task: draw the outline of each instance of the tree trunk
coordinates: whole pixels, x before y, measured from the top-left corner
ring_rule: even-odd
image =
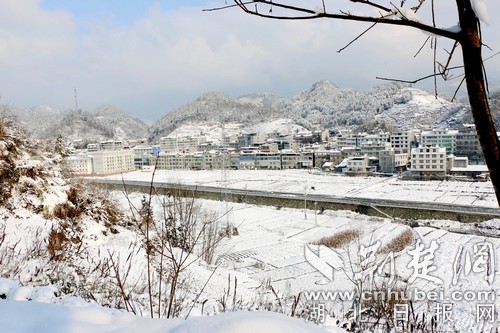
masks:
[[[487,98],[481,51],[481,41],[479,33],[479,27],[476,16],[471,6],[471,0],[456,0],[460,24],[462,30],[459,42],[460,42],[462,50],[465,77],[470,105],[478,137],[484,156],[485,161],[489,171],[491,181],[493,185],[497,200],[500,206],[500,142],[496,133]]]

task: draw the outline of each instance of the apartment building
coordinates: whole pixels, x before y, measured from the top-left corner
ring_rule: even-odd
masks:
[[[446,148],[442,147],[434,146],[428,146],[424,147],[413,148],[411,151],[411,171],[412,175],[419,176],[437,176],[446,174],[447,167]]]
[[[456,156],[450,156],[449,160],[449,164],[448,166],[449,170],[447,172],[451,175],[460,177],[475,178],[486,175],[489,173],[487,166],[483,164],[481,165],[470,165],[467,156],[460,157]]]
[[[237,142],[236,140],[237,145],[235,148],[239,149],[249,147],[256,147],[261,145],[265,143],[266,142],[266,138],[264,134],[256,132],[249,132],[247,133],[243,133],[238,135],[237,138]]]
[[[164,152],[160,152],[157,157],[153,158],[152,162],[156,164],[157,169],[168,170],[172,170],[185,169],[185,154],[173,152],[171,153]]]
[[[389,138],[392,148],[396,151],[404,152],[409,154],[412,148],[416,148],[418,145],[418,138],[420,134],[420,130],[411,130],[407,131],[404,131],[391,133]]]
[[[66,165],[71,172],[76,175],[89,175],[93,173],[93,162],[92,158],[84,154],[75,155],[69,156],[65,159]]]
[[[437,146],[446,148],[446,154],[455,154],[456,148],[456,143],[458,132],[458,130],[440,129],[433,129],[430,131],[422,131],[420,137],[420,142],[421,146],[425,147],[430,146]]]
[[[380,172],[385,173],[389,173],[400,172],[405,171],[409,160],[409,153],[397,152],[392,148],[388,150],[380,151],[378,155],[379,157],[379,162]]]
[[[124,142],[122,141],[103,141],[98,145],[100,146],[99,149],[102,150],[120,150],[124,148]]]
[[[299,163],[301,160],[301,154],[295,151],[291,150],[283,150],[280,152],[281,156],[281,168],[284,169],[294,169],[299,168]]]
[[[257,152],[252,150],[245,150],[240,152],[239,167],[240,169],[251,170],[255,169],[256,167],[256,156]]]
[[[198,147],[203,143],[207,141],[205,136],[201,136],[199,137],[195,136],[173,137],[164,137],[160,138],[160,148],[162,152],[169,153],[175,153],[179,152],[183,153],[187,153],[191,152],[192,153],[198,151]]]
[[[364,144],[372,143],[373,144],[389,142],[390,137],[390,133],[381,132],[383,133],[370,134],[364,133],[349,133],[345,135],[342,134],[337,136],[336,139],[337,148],[340,149],[348,147],[360,147]]]
[[[260,147],[262,151],[273,152],[279,152],[279,146],[277,142],[267,142],[264,144],[260,146],[262,147]]]
[[[239,160],[235,158],[234,154],[224,153],[217,151],[212,151],[208,152],[197,152],[193,154],[177,153],[168,153],[162,152],[156,157],[152,158],[152,164],[156,163],[158,169],[167,170],[178,170],[182,169],[201,170],[205,170],[229,168],[237,168],[239,164]]]
[[[471,130],[459,130],[459,131],[456,137],[456,147],[455,156],[467,156],[471,164],[484,164],[484,158],[482,150],[475,129]]]
[[[203,163],[202,168],[205,169],[231,169],[231,154],[226,152],[214,151],[208,152],[203,152]]]
[[[151,146],[143,146],[137,145],[139,146],[135,146],[132,150],[134,155],[134,165],[137,169],[141,169],[145,166],[149,166],[151,162],[150,163],[152,152],[153,154],[153,147]]]
[[[91,143],[87,145],[87,151],[90,152],[94,152],[99,150],[100,148],[99,144],[95,143]]]
[[[336,145],[338,149],[342,149],[348,147],[356,147],[358,144],[358,136],[350,133],[346,134],[339,134],[336,138]]]
[[[391,145],[389,142],[385,141],[368,141],[370,142],[365,142],[361,144],[359,152],[359,155],[366,155],[379,157],[379,152],[391,149]]]
[[[185,169],[196,170],[200,170],[204,168],[204,155],[201,153],[197,153],[193,154],[188,154],[184,155],[184,163]]]
[[[277,170],[281,169],[281,165],[280,154],[276,152],[257,152],[255,156],[256,160],[255,161],[255,165],[256,169],[270,169]]]
[[[220,148],[220,145],[214,141],[210,140],[202,143],[199,145],[198,146],[196,151],[202,152],[206,152],[216,150]]]
[[[134,154],[132,150],[100,150],[87,155],[92,157],[93,163],[93,173],[98,174],[110,174],[124,172],[128,171],[135,170],[134,163]]]
[[[317,151],[314,151],[314,167],[317,168],[322,168],[325,164],[326,163],[330,163],[332,164],[328,164],[330,169],[331,168],[342,162],[343,159],[340,151],[332,150],[321,150]]]
[[[299,143],[300,144],[310,144],[314,143],[327,142],[329,137],[328,131],[324,130],[321,131],[317,130],[312,132],[308,131],[298,132],[293,135],[293,140]]]
[[[345,173],[349,173],[354,174],[358,173],[362,174],[374,172],[376,171],[376,167],[372,161],[370,161],[370,157],[367,156],[369,155],[363,155],[365,156],[361,156],[351,157],[346,160],[346,167],[344,170]]]

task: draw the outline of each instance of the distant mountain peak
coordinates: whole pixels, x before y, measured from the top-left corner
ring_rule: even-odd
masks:
[[[325,88],[330,89],[338,89],[338,85],[337,87],[335,84],[328,80],[322,80],[315,82],[312,86],[310,90],[325,89]]]

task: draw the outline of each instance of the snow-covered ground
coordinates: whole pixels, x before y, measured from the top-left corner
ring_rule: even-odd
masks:
[[[8,333],[24,333],[28,332],[45,333],[116,333],[120,332],[137,333],[141,332],[154,333],[193,333],[208,332],[231,333],[249,333],[262,332],[285,333],[340,333],[345,331],[335,327],[322,328],[302,320],[271,312],[234,312],[208,317],[193,317],[186,319],[150,319],[123,312],[97,306],[74,297],[68,297],[59,304],[55,304],[37,300],[30,302],[10,300],[0,300],[0,331]],[[12,293],[17,292],[20,288],[12,287]],[[0,279],[0,288],[4,285]]]
[[[146,332],[340,332],[336,325],[346,323],[354,300],[331,294],[326,300],[314,292],[351,292],[355,289],[356,273],[364,274],[378,283],[394,279],[410,293],[415,314],[433,316],[443,331],[478,332],[498,328],[500,301],[500,238],[475,235],[474,230],[451,221],[415,221],[420,225],[413,228],[387,219],[366,216],[347,211],[315,211],[200,200],[203,210],[221,215],[220,222],[233,224],[238,230],[238,235],[223,239],[217,247],[213,263],[209,265],[195,256],[183,276],[186,306],[180,310],[180,318],[190,315],[188,319],[145,319],[148,311],[142,310],[142,317],[98,306],[68,295],[63,296],[39,273],[44,262],[28,253],[19,267],[18,281],[0,280],[0,294],[8,298],[0,301],[0,332]],[[493,203],[491,183],[433,182],[407,182],[394,178],[354,178],[310,174],[306,171],[229,171],[230,187],[303,193],[304,188],[327,194],[361,196],[379,195],[400,198],[404,195],[422,201],[456,202],[477,195],[472,204]],[[146,262],[138,233],[124,226],[115,226],[113,232],[104,224],[89,220],[81,222],[82,242],[79,264],[90,265],[112,255],[126,268],[128,257],[132,252],[128,288],[146,281]],[[35,233],[47,235],[54,223],[38,215],[26,216],[4,216],[6,244],[18,242],[28,249]],[[220,186],[221,171],[158,171],[154,180],[214,186]],[[322,305],[325,311],[325,323],[318,326],[299,319],[262,311],[268,309],[288,314],[292,311],[291,301],[298,298],[303,307]],[[315,244],[323,238],[353,232],[357,237],[337,248],[331,249]],[[140,207],[143,194],[113,192],[117,205],[127,211],[131,204]],[[122,175],[126,179],[150,180],[151,173],[138,172]],[[500,229],[500,221],[494,220],[477,224],[481,228]],[[156,218],[162,219],[161,198],[154,198]],[[99,302],[109,295],[96,287],[92,294]],[[494,321],[478,316],[493,308]],[[450,225],[459,232],[450,232],[433,226]],[[397,246],[397,241],[410,234],[410,239]],[[87,277],[89,283],[99,278],[90,273]],[[370,297],[374,290],[362,289]],[[144,295],[135,293],[138,303]]]
[[[347,177],[330,173],[311,173],[306,170],[287,170],[277,171],[255,170],[227,170],[228,188],[232,188],[244,190],[263,190],[273,192],[289,192],[301,194],[306,190],[308,194],[321,194],[361,198],[371,198],[407,201],[432,202],[498,208],[497,202],[491,182],[435,181],[417,181],[403,180],[398,177]],[[199,171],[183,170],[157,170],[154,179],[158,182],[166,182],[219,187],[223,186],[221,180],[221,170],[203,170]],[[109,176],[103,178],[151,181],[152,173],[138,171],[120,175]]]

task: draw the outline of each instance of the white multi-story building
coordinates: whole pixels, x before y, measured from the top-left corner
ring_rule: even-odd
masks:
[[[281,156],[281,168],[284,169],[294,169],[299,168],[299,163],[302,159],[302,155],[299,153],[293,150],[283,150],[280,152]]]
[[[263,133],[255,132],[250,132],[246,133],[238,134],[237,139],[237,148],[254,147],[259,146],[265,143],[266,139],[265,135]]]
[[[152,159],[152,163],[156,163],[157,169],[170,170],[185,169],[185,154],[179,153],[170,153],[160,152],[156,158]]]
[[[389,142],[390,134],[388,133],[383,132],[379,133],[373,134],[362,133],[342,135],[337,136],[337,143],[336,143],[338,150],[346,147],[360,147],[366,144],[376,144],[380,143],[381,144]]]
[[[347,173],[367,173],[376,171],[376,167],[370,165],[370,156],[369,158],[367,154],[363,156],[349,157],[346,161],[346,167],[343,171]]]
[[[366,154],[370,156],[376,156],[378,157],[380,152],[382,151],[391,149],[391,145],[389,142],[381,141],[368,141],[370,142],[365,142],[361,144],[359,152],[360,156]]]
[[[446,148],[442,147],[434,146],[423,147],[413,148],[411,151],[411,169],[412,175],[421,176],[433,176],[442,175],[446,174],[447,166],[446,152]]]
[[[240,153],[239,168],[242,169],[255,169],[256,167],[256,156],[257,152],[255,151],[244,151]]]
[[[83,154],[79,155],[75,155],[69,156],[65,158],[66,164],[68,168],[73,174],[78,175],[89,175],[93,173],[93,162],[91,157],[90,157]]]
[[[91,143],[87,145],[87,151],[90,152],[98,151],[99,149],[99,144],[95,143]]]
[[[102,141],[100,144],[100,149],[103,150],[121,150],[124,146],[124,145],[123,141]]]
[[[202,153],[196,153],[194,154],[189,154],[185,155],[185,159],[184,161],[186,170],[187,169],[195,170],[199,170],[203,169],[203,167],[204,157]]]
[[[256,157],[256,162],[255,164],[257,169],[273,169],[277,170],[281,168],[280,156],[279,153],[271,152],[258,152],[255,157]]]
[[[380,151],[378,157],[379,155],[379,160],[380,172],[385,173],[391,173],[405,171],[408,163],[409,157],[407,153],[400,152],[396,152],[395,149],[389,149],[391,150]]]
[[[98,174],[110,174],[123,172],[135,170],[134,163],[134,154],[132,150],[101,150],[94,152],[90,155],[93,160],[93,173]]]
[[[151,155],[153,150],[152,151],[152,146],[135,146],[132,150],[135,156],[139,157],[144,155],[147,154]]]
[[[420,145],[424,147],[431,146],[437,146],[446,148],[447,154],[455,154],[457,136],[459,132],[458,130],[440,129],[433,129],[430,131],[422,131],[420,138]]]
[[[346,134],[342,134],[337,136],[336,139],[336,144],[338,149],[341,149],[347,147],[356,147],[358,144],[359,140],[359,136],[350,133]]]
[[[160,147],[162,152],[169,153],[174,153],[178,152],[187,153],[193,153],[197,151],[199,146],[206,141],[206,137],[202,136],[190,136],[178,137],[170,136],[168,137],[164,137],[160,138]]]
[[[411,149],[417,146],[418,137],[421,131],[418,130],[408,130],[410,131],[396,132],[390,134],[390,142],[393,149],[398,152],[400,151],[406,153],[410,153]]]
[[[475,128],[470,128],[466,130],[461,131],[457,134],[455,155],[458,156],[467,156],[471,164],[484,164],[483,152],[476,133]]]
[[[193,154],[175,153],[169,153],[161,152],[157,157],[153,157],[151,161],[152,164],[156,163],[156,167],[159,169],[168,170],[174,170],[185,169],[200,170],[223,169],[238,168],[238,155],[227,153],[222,153],[218,151],[211,151],[209,152],[197,152]]]
[[[227,169],[231,168],[231,154],[227,153],[223,153],[219,151],[211,151],[207,152],[203,152],[203,169]]]
[[[239,161],[239,169],[273,169],[277,170],[281,168],[281,163],[280,154],[276,152],[271,152],[253,151],[245,151],[240,154]]]
[[[142,146],[136,145],[132,150],[134,154],[134,164],[136,168],[140,169],[144,167],[144,166],[148,166],[150,165],[151,157],[153,151],[153,147],[151,146]]]

